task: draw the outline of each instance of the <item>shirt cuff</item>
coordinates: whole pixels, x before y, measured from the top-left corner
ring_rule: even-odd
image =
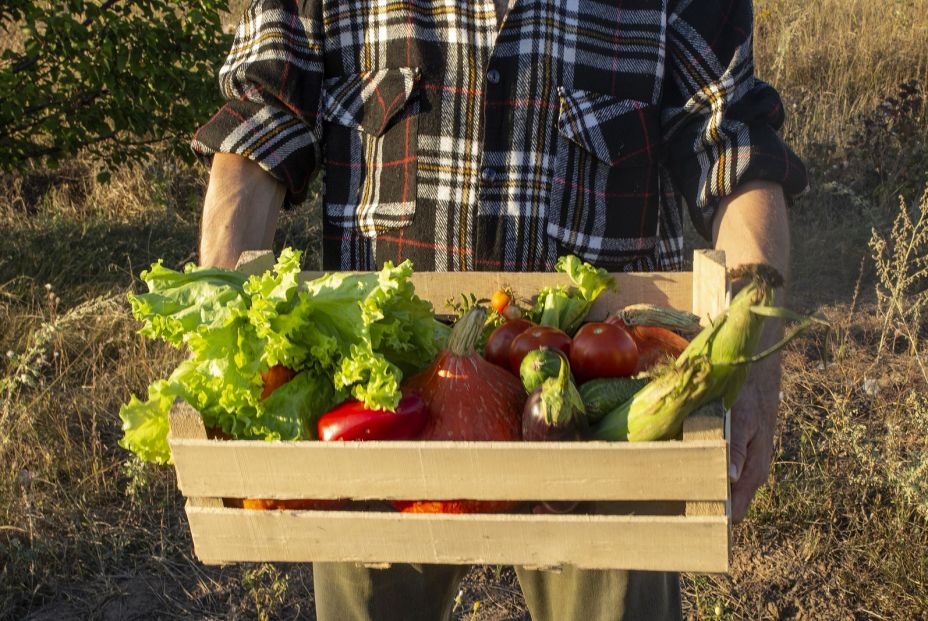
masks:
[[[802,160],[786,145],[777,132],[784,122],[784,112],[779,96],[770,86],[758,81],[753,91],[725,111],[724,118],[714,133],[714,143],[697,150],[682,158],[670,161],[669,166],[675,189],[683,196],[689,209],[694,226],[701,235],[711,240],[714,217],[723,198],[736,192],[738,187],[752,181],[766,180],[781,185],[788,202],[808,189],[808,175]],[[677,140],[675,144],[701,142],[701,138],[691,134]]]
[[[308,187],[321,159],[320,142],[317,136],[304,121],[287,110],[266,104],[242,99],[228,102],[206,123],[197,130],[191,143],[192,149],[200,160],[209,165],[215,153],[235,153],[253,161],[286,186],[287,193],[283,208],[289,208],[305,199]]]

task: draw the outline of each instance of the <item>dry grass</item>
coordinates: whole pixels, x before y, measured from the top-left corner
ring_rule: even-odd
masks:
[[[811,2],[799,2],[795,0],[755,0],[755,52],[759,75],[776,86],[785,96],[790,117],[787,129],[787,138],[802,151],[811,144],[827,144],[842,148],[849,146],[849,121],[868,113],[895,91],[896,84],[915,78],[920,79],[924,85],[928,76],[928,6],[927,0],[889,0],[885,2],[866,0],[819,0]]]
[[[928,609],[928,398],[924,372],[926,344],[925,305],[925,230],[917,200],[928,180],[928,18],[928,1],[756,0],[758,72],[782,91],[790,116],[786,135],[810,165],[814,188],[792,211],[795,250],[794,301],[805,308],[823,306],[837,329],[830,340],[818,332],[795,343],[787,353],[783,408],[771,483],[762,490],[746,523],[735,529],[736,556],[730,577],[687,577],[685,611],[692,618],[916,619]],[[194,559],[172,470],[139,464],[118,447],[118,406],[177,362],[177,353],[139,338],[127,317],[126,292],[138,286],[137,273],[159,256],[174,267],[193,257],[204,172],[159,156],[146,166],[121,172],[105,187],[93,181],[93,163],[76,161],[60,171],[0,177],[0,416],[0,617],[101,617],[294,618],[313,609],[309,568],[266,565],[203,568]],[[459,618],[500,619],[524,614],[512,573],[482,567],[470,575],[456,613]],[[307,249],[309,267],[318,266],[318,215],[306,206],[284,216],[276,244]]]

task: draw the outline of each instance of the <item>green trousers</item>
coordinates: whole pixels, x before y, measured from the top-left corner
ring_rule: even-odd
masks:
[[[455,596],[468,567],[441,565],[395,565],[388,569],[368,569],[352,563],[315,563],[313,568],[317,618],[321,621],[443,621],[450,618]],[[679,576],[671,573],[582,570],[566,567],[559,573],[530,570],[517,567],[516,571],[533,621],[660,621],[681,619]]]

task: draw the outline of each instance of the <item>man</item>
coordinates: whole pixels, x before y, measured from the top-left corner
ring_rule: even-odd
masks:
[[[698,231],[726,252],[729,265],[764,261],[787,273],[789,241],[784,195],[801,193],[807,182],[802,164],[775,135],[784,117],[776,91],[754,79],[751,49],[752,11],[750,0],[513,0],[396,0],[266,0],[254,2],[245,15],[220,80],[228,102],[196,135],[193,149],[213,163],[202,224],[201,262],[231,267],[242,250],[271,247],[279,206],[300,202],[315,171],[324,170],[323,268],[373,270],[387,260],[412,259],[419,270],[551,270],[558,255],[570,253],[610,270],[675,270],[683,266],[682,213],[684,203]],[[315,564],[317,612],[321,619],[435,619],[447,616],[464,567],[404,566],[378,571],[341,564]],[[679,619],[679,584],[674,573],[567,571],[556,574],[516,569],[534,619]],[[774,360],[755,368],[733,412],[731,450],[734,518],[739,521],[768,473],[779,387],[779,363]]]

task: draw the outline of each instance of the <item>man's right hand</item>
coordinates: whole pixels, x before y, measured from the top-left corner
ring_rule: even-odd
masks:
[[[202,215],[200,242],[200,266],[234,268],[241,253],[247,250],[271,249],[273,241],[279,210],[285,196],[285,187],[257,164],[246,158],[235,154],[218,153],[214,156]]]

